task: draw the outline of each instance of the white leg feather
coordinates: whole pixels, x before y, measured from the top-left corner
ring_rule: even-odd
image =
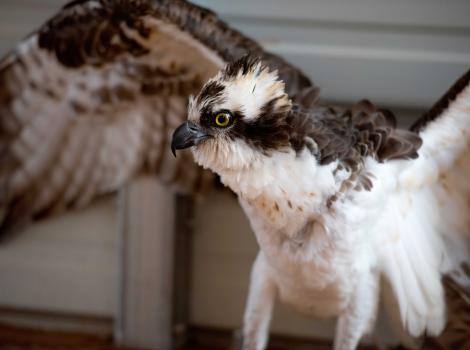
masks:
[[[366,273],[358,279],[355,292],[354,292],[347,308],[340,316],[338,320],[334,345],[334,350],[352,350],[356,349],[362,337],[367,334],[371,334],[375,325],[375,321],[377,313],[378,303],[378,276],[373,273]]]
[[[269,327],[272,315],[277,289],[267,270],[268,268],[263,253],[259,252],[256,260],[253,266],[251,278],[249,294],[244,318],[243,339],[243,350],[262,350],[266,348],[269,332]]]

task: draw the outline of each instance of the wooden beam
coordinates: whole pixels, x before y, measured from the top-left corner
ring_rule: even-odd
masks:
[[[174,250],[174,279],[173,322],[173,344],[175,348],[180,348],[184,346],[186,342],[187,328],[190,318],[190,305],[191,285],[192,243],[194,203],[193,199],[188,196],[177,196],[176,203],[175,243]]]

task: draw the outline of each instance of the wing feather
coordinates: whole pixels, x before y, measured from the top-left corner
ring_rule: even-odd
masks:
[[[138,172],[152,172],[168,183],[185,192],[199,191],[212,176],[201,173],[187,153],[175,160],[168,151],[171,131],[185,119],[187,97],[199,90],[204,82],[226,63],[248,53],[260,56],[272,67],[278,69],[292,95],[313,84],[300,71],[277,56],[265,52],[258,44],[230,28],[213,13],[184,1],[118,0],[82,0],[71,2],[42,27],[19,44],[17,48],[0,62],[0,207],[3,219],[0,229],[4,229],[21,220],[41,217],[68,208],[85,206],[94,197],[117,190]]]
[[[470,130],[470,71],[459,79],[428,113],[414,124],[412,131],[418,133],[423,142],[419,150],[417,159],[390,164],[387,172],[397,171],[398,183],[394,197],[390,199],[388,206],[397,209],[391,217],[383,218],[398,234],[397,239],[393,239],[378,249],[386,253],[380,255],[381,266],[397,297],[403,324],[412,335],[419,336],[425,331],[430,335],[437,335],[443,330],[446,323],[446,306],[442,281],[444,275],[451,276],[462,285],[470,291],[470,276],[465,274],[464,268],[470,261],[470,184],[467,178],[470,174],[469,140]],[[383,232],[391,232],[389,228]]]

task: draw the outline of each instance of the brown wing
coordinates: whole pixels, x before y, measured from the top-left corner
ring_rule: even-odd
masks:
[[[19,44],[17,48],[0,62],[0,231],[20,220],[40,217],[66,208],[83,206],[96,196],[116,190],[138,172],[146,171],[157,174],[161,179],[186,192],[195,192],[212,176],[195,165],[189,152],[174,160],[169,150],[170,133],[186,118],[187,96],[199,90],[203,83],[227,62],[249,52],[260,56],[279,70],[292,95],[312,84],[302,73],[278,57],[265,53],[259,45],[229,27],[211,12],[183,1],[119,0],[83,0],[70,3],[40,29]]]

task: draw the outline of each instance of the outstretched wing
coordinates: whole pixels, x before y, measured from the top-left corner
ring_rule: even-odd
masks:
[[[19,220],[40,217],[66,208],[83,206],[96,196],[116,190],[137,173],[145,171],[156,174],[163,180],[186,192],[198,191],[212,176],[195,165],[189,152],[175,160],[169,151],[170,132],[185,119],[187,97],[200,89],[203,83],[227,62],[248,53],[260,56],[270,65],[278,69],[292,95],[312,84],[302,73],[277,56],[264,52],[259,45],[226,25],[214,13],[181,0],[76,0],[67,5],[41,28],[18,45],[16,49],[0,62],[0,231]]]
[[[437,202],[440,213],[437,226],[441,234],[448,243],[453,246],[452,255],[461,262],[470,262],[469,247],[470,249],[470,182],[468,178],[470,172],[470,70],[459,79],[430,110],[412,126],[411,130],[418,132],[423,141],[418,159],[409,165],[401,176],[400,183],[403,188],[418,191],[428,188]],[[458,255],[459,247],[463,249]]]
[[[388,226],[382,230],[389,233],[386,239],[379,244],[380,259],[384,273],[390,282],[398,301],[402,323],[412,335],[419,336],[425,331],[430,335],[439,335],[446,323],[446,309],[444,301],[444,290],[441,281],[443,276],[447,275],[464,288],[470,288],[470,217],[470,159],[469,155],[470,137],[470,70],[444,95],[430,111],[413,125],[412,130],[418,133],[423,142],[415,160],[390,164],[388,176],[393,176],[390,172],[396,171],[398,179],[396,192],[389,198],[388,217],[383,218]],[[465,335],[469,336],[470,328]],[[448,317],[451,321],[456,317]]]

